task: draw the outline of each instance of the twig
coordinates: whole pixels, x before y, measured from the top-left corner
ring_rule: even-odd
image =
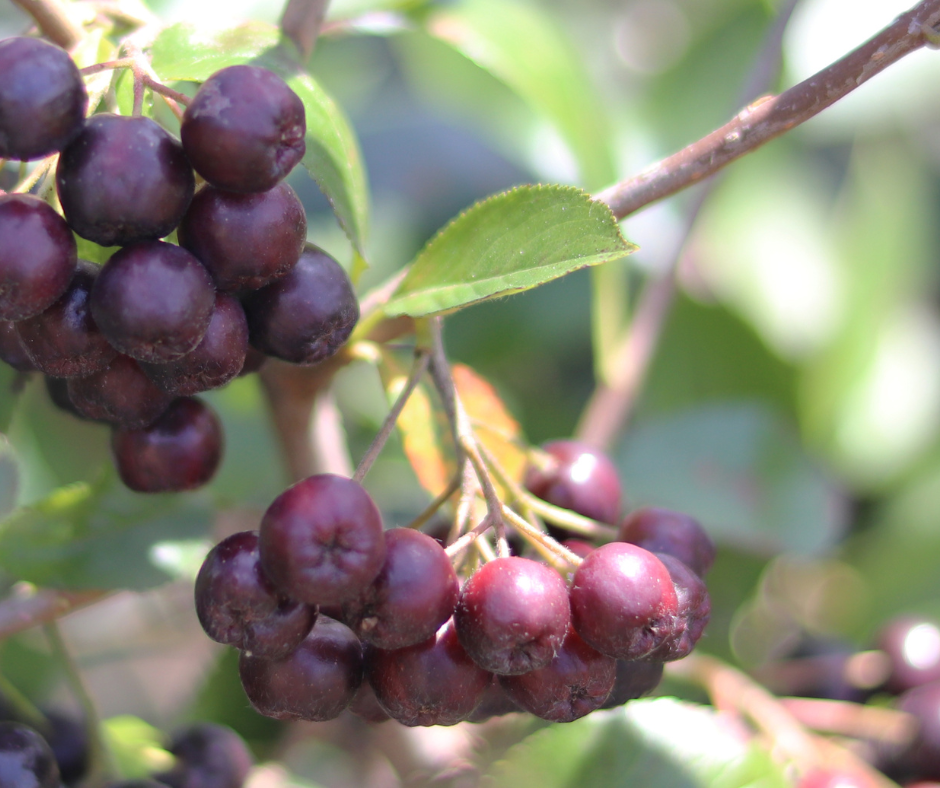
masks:
[[[288,0],[281,19],[280,26],[284,35],[295,43],[305,61],[312,53],[325,16],[329,0]]]
[[[504,505],[502,509],[503,516],[535,546],[537,550],[550,560],[557,568],[565,570],[572,566],[576,567],[581,564],[582,559],[559,543],[546,533],[534,526],[511,509]],[[559,565],[559,558],[563,565]]]
[[[59,158],[59,154],[53,154],[42,161],[35,167],[28,177],[20,181],[11,193],[27,193],[49,172],[55,169]]]
[[[423,511],[409,523],[407,527],[413,529],[419,529],[433,517],[436,512],[460,489],[461,483],[461,474],[457,473],[453,477],[445,489],[433,499]]]
[[[15,4],[32,17],[43,34],[54,43],[65,49],[71,49],[79,43],[85,35],[81,26],[71,16],[67,4],[58,0],[12,0]]]
[[[917,730],[918,723],[912,715],[894,709],[863,705],[854,702],[791,697],[779,699],[781,705],[804,725],[817,731],[880,742],[900,747],[910,744]]]
[[[78,591],[62,591],[50,589],[33,589],[30,585],[25,593],[16,591],[11,595],[0,601],[0,640],[42,624],[48,623],[64,616],[72,611],[99,601],[111,592],[98,590]],[[25,585],[17,588],[27,588]]]

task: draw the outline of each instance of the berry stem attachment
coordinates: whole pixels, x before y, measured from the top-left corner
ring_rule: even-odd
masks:
[[[479,524],[469,531],[464,534],[451,544],[445,550],[449,558],[454,559],[463,551],[473,543],[479,536],[487,531],[492,525],[492,519],[488,514]]]
[[[510,508],[504,505],[502,509],[502,514],[536,549],[558,569],[567,570],[572,566],[576,567],[581,564],[582,559],[559,543],[549,535],[522,517]]]

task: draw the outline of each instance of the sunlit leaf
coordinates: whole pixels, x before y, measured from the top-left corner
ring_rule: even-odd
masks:
[[[128,779],[137,779],[149,777],[156,772],[167,770],[173,765],[174,758],[164,747],[164,736],[161,731],[137,717],[129,715],[122,715],[103,720],[102,725],[104,738],[122,776]]]

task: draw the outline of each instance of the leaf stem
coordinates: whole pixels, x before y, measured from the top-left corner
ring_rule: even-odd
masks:
[[[97,590],[83,591],[64,591],[49,589],[37,589],[27,584],[19,584],[14,587],[14,592],[0,601],[0,640],[41,624],[53,621],[76,609],[95,603],[111,592]]]

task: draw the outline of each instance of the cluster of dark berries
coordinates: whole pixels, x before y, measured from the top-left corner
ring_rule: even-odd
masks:
[[[327,720],[347,709],[373,722],[391,718],[410,726],[449,725],[465,720],[478,721],[512,711],[526,711],[550,721],[566,722],[648,693],[660,682],[664,662],[687,656],[701,635],[711,609],[702,576],[714,559],[714,546],[698,522],[666,510],[642,509],[624,520],[621,540],[593,548],[568,578],[538,560],[520,554],[496,558],[484,564],[461,584],[442,543],[424,533],[406,528],[383,529],[382,517],[368,494],[356,481],[333,475],[317,475],[293,485],[275,499],[265,513],[258,532],[241,532],[225,539],[208,554],[195,583],[197,617],[211,639],[241,649],[240,676],[249,700],[258,712],[279,719]],[[549,498],[576,511],[617,501],[605,511],[619,517],[620,484],[605,477],[611,462],[594,451],[591,469],[579,459],[586,450],[571,442],[547,447],[561,459],[539,477],[553,476]]]
[[[221,459],[222,435],[217,416],[202,402],[190,397],[258,368],[266,356],[312,365],[330,356],[346,341],[360,314],[349,277],[334,259],[306,241],[306,215],[298,196],[283,179],[305,154],[305,109],[299,97],[274,73],[254,66],[232,66],[215,73],[204,82],[183,115],[180,141],[151,119],[101,113],[85,118],[87,97],[80,73],[65,51],[36,38],[13,38],[0,41],[0,158],[28,160],[59,152],[55,184],[64,217],[38,197],[22,194],[0,195],[0,358],[19,370],[43,372],[54,403],[80,417],[113,424],[113,454],[122,480],[140,493],[194,489],[211,479]],[[120,246],[101,268],[78,258],[74,233],[101,246]],[[160,241],[176,229],[179,245]],[[194,170],[207,182],[196,192]]]

